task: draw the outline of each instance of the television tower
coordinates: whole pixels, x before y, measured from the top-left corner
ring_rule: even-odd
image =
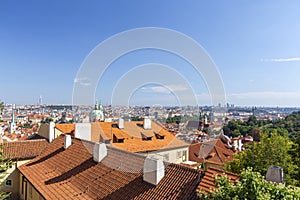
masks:
[[[40,95],[39,100],[39,105],[42,105],[42,95]]]

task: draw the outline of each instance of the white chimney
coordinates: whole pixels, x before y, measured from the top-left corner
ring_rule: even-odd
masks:
[[[145,160],[144,164],[143,173],[143,179],[144,181],[154,185],[157,185],[164,176],[165,174],[165,169],[163,161],[153,158],[147,157]]]
[[[93,160],[96,162],[101,162],[107,155],[107,149],[105,144],[103,143],[95,143],[93,151]]]
[[[124,119],[120,118],[119,119],[118,125],[119,129],[124,129]]]
[[[75,138],[83,139],[86,140],[91,141],[91,124],[89,123],[76,123],[75,126]]]
[[[144,122],[143,127],[145,130],[151,130],[151,119],[147,118],[144,118]]]
[[[49,125],[49,142],[52,142],[55,138],[55,130],[54,132],[55,127],[55,123],[54,122],[50,122]]]
[[[238,150],[241,151],[242,151],[242,146],[243,146],[241,138],[238,140]]]
[[[67,149],[70,145],[71,147],[72,141],[71,136],[69,135],[65,135],[64,142],[64,148]]]
[[[207,125],[208,124],[208,120],[206,115],[205,114],[204,124]]]

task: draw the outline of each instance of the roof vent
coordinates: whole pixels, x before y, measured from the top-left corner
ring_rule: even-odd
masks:
[[[105,144],[103,143],[95,143],[93,151],[93,160],[96,162],[101,162],[107,155],[107,149]]]
[[[283,168],[278,166],[270,166],[268,169],[266,176],[266,180],[269,181],[277,183],[285,183],[284,177]]]
[[[119,119],[118,125],[119,129],[124,129],[124,119],[120,118]]]
[[[64,148],[67,149],[70,145],[71,147],[72,141],[71,136],[69,135],[65,135],[64,142]]]
[[[165,174],[165,168],[162,160],[160,160],[153,158],[147,157],[145,160],[144,164],[143,173],[143,179],[144,181],[154,185],[157,185],[164,176]]]
[[[147,118],[144,118],[144,122],[143,127],[145,130],[151,130],[151,119]]]

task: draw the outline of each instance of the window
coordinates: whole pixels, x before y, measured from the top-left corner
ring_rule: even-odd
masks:
[[[151,141],[152,139],[152,137],[142,137],[142,140],[147,141]]]
[[[184,151],[183,152],[182,160],[185,161],[187,160],[187,151],[186,150]]]
[[[156,138],[162,140],[164,139],[164,136],[162,135],[158,135],[160,134],[155,133]]]
[[[164,161],[169,161],[169,154],[165,154],[163,155]]]
[[[5,183],[5,186],[12,187],[13,183],[14,182],[10,179],[7,179]]]
[[[176,158],[178,159],[182,157],[182,151],[177,151]]]

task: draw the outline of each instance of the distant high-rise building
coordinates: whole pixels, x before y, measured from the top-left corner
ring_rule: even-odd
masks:
[[[42,95],[40,95],[39,98],[39,105],[42,105]]]

